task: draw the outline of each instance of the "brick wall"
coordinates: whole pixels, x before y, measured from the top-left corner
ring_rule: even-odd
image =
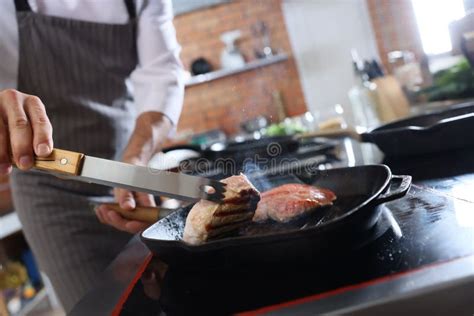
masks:
[[[251,25],[260,20],[266,22],[270,30],[273,48],[286,53],[290,55],[290,59],[284,62],[223,78],[207,83],[186,88],[183,112],[178,127],[178,131],[188,129],[199,132],[215,128],[221,128],[227,133],[233,133],[238,131],[240,123],[261,114],[276,118],[276,110],[272,101],[272,92],[276,90],[281,91],[286,107],[287,112],[290,116],[304,113],[306,108],[295,63],[291,53],[291,49],[281,9],[281,0],[235,0],[229,3],[182,15],[175,18],[175,25],[178,39],[182,47],[181,57],[185,68],[189,70],[192,61],[199,57],[203,57],[210,61],[214,68],[218,70],[220,63],[220,55],[225,45],[219,40],[221,33],[240,28],[243,37],[239,45],[247,61],[255,59],[253,51],[254,44],[251,32]]]
[[[379,54],[386,69],[391,70],[388,61],[387,53],[396,50],[408,50],[414,52],[419,61],[423,57],[423,51],[421,41],[411,0],[367,0],[368,7],[373,28],[375,33]]]

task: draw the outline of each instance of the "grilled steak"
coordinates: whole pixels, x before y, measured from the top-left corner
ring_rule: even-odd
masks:
[[[196,245],[204,242],[211,238],[217,237],[235,230],[252,220],[257,204],[260,199],[260,195],[256,188],[252,185],[245,175],[242,174],[238,176],[232,176],[221,181],[226,184],[226,190],[222,204],[215,203],[207,200],[202,200],[195,204],[188,214],[184,230],[183,240],[188,243]]]
[[[254,216],[253,221],[260,222],[269,219],[284,223],[292,220],[323,206],[332,205],[332,202],[336,199],[336,195],[332,191],[304,184],[286,184],[265,192],[261,194],[261,198]]]

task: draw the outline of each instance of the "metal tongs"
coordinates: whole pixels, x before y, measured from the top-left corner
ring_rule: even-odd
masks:
[[[54,149],[51,155],[46,158],[35,158],[34,168],[44,172],[51,173],[64,178],[114,187],[119,187],[134,191],[150,193],[151,194],[173,198],[186,201],[196,201],[202,199],[209,200],[214,202],[221,203],[224,196],[225,188],[225,184],[218,181],[200,177],[165,171],[108,160],[89,156],[79,153],[58,149]]]

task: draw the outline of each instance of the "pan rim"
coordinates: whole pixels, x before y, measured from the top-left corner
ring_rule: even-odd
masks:
[[[411,116],[379,126],[363,134],[377,135],[375,134],[384,134],[388,132],[394,133],[397,132],[413,131],[420,132],[425,132],[436,127],[441,123],[437,123],[443,119],[451,117],[450,115],[446,116],[447,114],[469,110],[470,108],[474,109],[474,102],[466,102],[444,109],[440,109],[430,112],[422,114]],[[401,123],[408,122],[427,117],[442,117],[434,124],[424,126],[412,125],[400,126],[396,126]],[[462,114],[458,114],[454,116],[459,116]]]
[[[181,240],[170,240],[150,238],[145,236],[146,232],[154,227],[159,221],[154,224],[141,233],[140,236],[143,241],[156,242],[162,243],[162,247],[177,247],[190,252],[196,253],[209,251],[211,249],[215,250],[233,246],[236,241],[239,245],[246,244],[258,244],[271,242],[274,239],[278,240],[285,236],[285,240],[298,239],[302,231],[308,234],[319,234],[328,230],[328,227],[342,225],[347,218],[352,216],[357,212],[367,209],[373,212],[378,205],[384,203],[376,203],[377,198],[387,189],[390,184],[392,176],[391,168],[384,164],[369,164],[358,166],[344,167],[325,170],[326,172],[330,172],[334,170],[339,170],[361,168],[376,168],[383,169],[386,173],[385,179],[377,190],[357,205],[339,217],[335,218],[315,227],[311,227],[301,230],[293,230],[285,232],[279,232],[272,234],[253,236],[245,236],[227,237],[222,239],[212,240],[200,245],[190,245]],[[193,204],[182,208],[181,209],[192,207]]]

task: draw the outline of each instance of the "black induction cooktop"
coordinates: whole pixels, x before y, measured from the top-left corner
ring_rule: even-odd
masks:
[[[133,287],[120,311],[120,315],[157,315],[161,313],[172,315],[199,315],[228,314],[252,310],[271,305],[337,289],[348,285],[359,284],[379,278],[384,278],[474,254],[474,175],[471,164],[474,152],[470,150],[406,161],[388,162],[395,173],[411,173],[415,181],[407,196],[399,200],[385,204],[383,215],[371,234],[352,251],[336,252],[308,261],[295,257],[289,262],[260,266],[238,266],[224,269],[214,268],[197,272],[165,265],[156,257],[152,258],[141,278]]]

